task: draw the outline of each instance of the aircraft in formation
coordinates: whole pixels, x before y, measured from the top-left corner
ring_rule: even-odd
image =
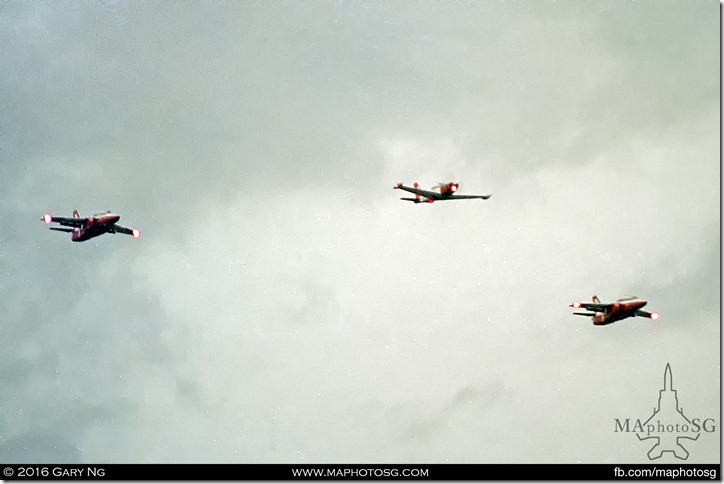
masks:
[[[483,195],[460,195],[454,194],[458,191],[459,184],[454,182],[442,182],[430,189],[438,191],[421,190],[418,183],[414,183],[414,187],[408,187],[399,182],[393,189],[400,189],[415,194],[415,197],[401,197],[401,200],[411,201],[416,204],[421,203],[432,203],[436,201],[459,199],[481,199],[486,200],[490,198],[491,194]],[[426,197],[423,199],[420,197]]]
[[[49,227],[49,230],[72,233],[71,240],[74,242],[82,242],[101,235],[108,233],[114,234],[119,233],[130,235],[137,239],[140,237],[140,231],[136,228],[131,229],[117,225],[120,216],[109,211],[102,213],[95,214],[89,217],[81,218],[77,210],[73,210],[73,218],[65,217],[56,217],[47,213],[40,219],[47,224],[56,223],[62,226],[70,228]]]
[[[594,325],[606,325],[631,317],[645,317],[655,321],[660,317],[659,313],[643,311],[641,308],[647,304],[648,301],[632,296],[621,298],[614,302],[610,303],[602,303],[598,297],[594,295],[591,303],[575,301],[569,306],[575,309],[583,308],[587,312],[573,312],[574,315],[586,316],[591,317]]]
[[[62,226],[71,228],[48,227],[51,230],[72,233],[71,240],[75,242],[82,242],[107,233],[113,234],[118,233],[130,235],[137,239],[141,236],[137,228],[130,229],[117,224],[120,216],[109,211],[96,214],[82,219],[77,210],[73,210],[73,218],[65,217],[56,217],[47,213],[43,215],[42,219],[46,224],[57,223]],[[569,306],[575,309],[584,309],[586,312],[574,311],[574,315],[591,317],[594,325],[607,325],[627,318],[639,316],[656,320],[660,317],[659,313],[645,311],[640,309],[646,305],[648,301],[633,296],[621,298],[611,303],[602,303],[598,297],[594,295],[591,303],[575,301]],[[405,186],[399,182],[393,189],[400,189],[415,194],[415,197],[404,197],[400,199],[417,203],[431,203],[442,200],[461,199],[480,199],[487,200],[492,195],[456,195],[459,184],[454,182],[436,184],[432,189],[439,189],[439,193],[420,189],[417,182],[413,188]]]

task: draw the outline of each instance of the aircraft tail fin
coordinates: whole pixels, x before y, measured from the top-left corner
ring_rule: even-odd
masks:
[[[597,295],[593,295],[592,300],[595,303],[599,303],[601,302]]]
[[[420,196],[421,195],[417,194],[415,196],[415,203],[420,203]],[[419,189],[419,185],[416,181],[413,186],[414,186],[415,189]]]
[[[76,218],[80,218],[80,217],[79,213],[77,209],[76,208],[73,212],[73,217]]]

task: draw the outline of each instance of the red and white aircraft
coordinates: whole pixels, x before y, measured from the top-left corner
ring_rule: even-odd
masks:
[[[621,298],[612,303],[602,303],[595,294],[592,299],[593,303],[579,302],[574,302],[569,306],[575,309],[583,308],[589,312],[573,312],[574,315],[588,316],[591,317],[594,325],[607,325],[626,318],[638,316],[656,320],[660,317],[659,313],[653,312],[649,312],[641,310],[647,303],[647,301],[633,296]]]
[[[101,235],[108,233],[114,234],[119,233],[130,235],[137,239],[140,237],[140,232],[137,228],[129,229],[116,224],[121,217],[108,211],[104,213],[95,214],[91,217],[81,218],[77,210],[73,210],[73,218],[51,216],[50,214],[45,213],[41,219],[47,224],[54,223],[73,228],[65,228],[49,227],[50,230],[72,233],[71,241],[76,242],[82,242]]]
[[[395,189],[400,189],[415,194],[415,198],[409,197],[401,197],[401,200],[411,201],[415,203],[433,203],[434,201],[458,199],[481,199],[485,200],[491,197],[491,194],[483,195],[457,195],[454,193],[458,190],[459,184],[454,182],[449,182],[445,183],[441,183],[433,187],[432,190],[439,189],[439,193],[420,189],[418,183],[414,183],[414,188],[407,187],[400,183],[393,187]],[[421,200],[421,196],[426,198]]]

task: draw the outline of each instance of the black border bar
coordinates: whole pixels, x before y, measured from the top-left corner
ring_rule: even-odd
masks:
[[[0,464],[2,472],[1,480],[11,481],[32,480],[182,480],[199,481],[218,480],[249,481],[316,480],[411,480],[424,481],[475,480],[667,480],[681,479],[692,480],[721,480],[721,464],[681,464],[398,464],[160,464]]]

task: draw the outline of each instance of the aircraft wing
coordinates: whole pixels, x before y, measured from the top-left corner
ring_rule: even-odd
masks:
[[[600,312],[608,312],[612,304],[600,303],[580,302],[578,307],[586,310]]]
[[[440,193],[414,188],[403,186],[402,185],[395,188],[397,188],[418,195],[423,196],[427,198],[435,200],[439,200],[442,198]]]
[[[134,230],[115,224],[113,224],[110,229],[109,232],[114,233],[120,233],[133,236],[135,237]]]
[[[652,313],[642,310],[638,309],[640,310],[636,310],[634,314],[637,316],[648,318],[651,318],[652,314]]]
[[[50,222],[59,224],[65,226],[76,227],[80,227],[85,225],[87,219],[83,218],[76,218],[58,217],[52,216]]]
[[[573,315],[577,315],[591,317],[595,316],[596,313],[592,312],[574,312]]]
[[[445,198],[450,199],[481,199],[486,200],[490,198],[492,196],[489,194],[485,195],[451,195]]]

